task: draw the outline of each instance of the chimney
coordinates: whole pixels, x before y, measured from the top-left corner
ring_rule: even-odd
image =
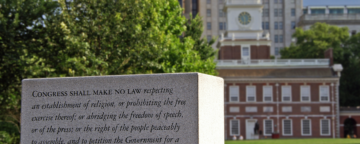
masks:
[[[334,49],[331,48],[327,49],[324,53],[324,58],[328,58],[329,60],[329,66],[332,66],[334,64],[333,61],[333,50]]]

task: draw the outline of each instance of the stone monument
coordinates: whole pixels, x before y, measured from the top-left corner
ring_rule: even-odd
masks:
[[[179,74],[126,75],[115,76],[72,77],[56,78],[26,79],[22,81],[21,133],[21,144],[85,144],[128,143],[141,144],[150,143],[173,144],[224,144],[224,82],[222,78],[198,73],[181,73]]]

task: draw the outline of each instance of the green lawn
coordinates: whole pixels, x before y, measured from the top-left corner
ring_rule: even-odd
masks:
[[[343,139],[276,139],[258,140],[252,140],[234,141],[225,141],[225,144],[360,144],[360,139],[345,139],[341,138]]]

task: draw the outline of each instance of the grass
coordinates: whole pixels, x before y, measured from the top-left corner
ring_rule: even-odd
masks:
[[[225,141],[225,144],[360,144],[360,139],[350,139],[338,138],[336,139],[271,139],[253,140],[234,141]]]

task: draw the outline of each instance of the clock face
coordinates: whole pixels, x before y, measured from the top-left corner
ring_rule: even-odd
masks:
[[[238,19],[240,23],[244,25],[248,25],[251,21],[251,15],[247,12],[243,12],[239,14]]]

